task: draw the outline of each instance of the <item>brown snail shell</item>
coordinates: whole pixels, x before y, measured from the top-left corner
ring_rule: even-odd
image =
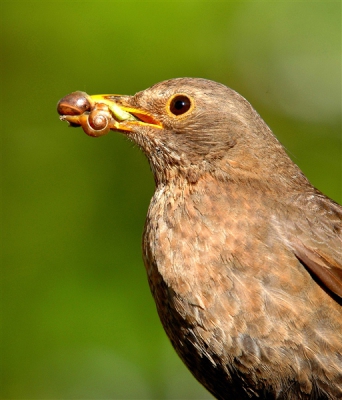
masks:
[[[67,95],[60,100],[57,105],[57,110],[60,115],[80,115],[85,112],[90,111],[93,107],[93,103],[90,97],[87,93],[81,91],[77,91]]]
[[[88,114],[88,113],[83,114],[88,118],[82,118],[84,116],[81,116],[81,123],[83,129],[86,134],[96,137],[106,135],[110,130],[110,122],[112,117],[108,109],[96,108]]]

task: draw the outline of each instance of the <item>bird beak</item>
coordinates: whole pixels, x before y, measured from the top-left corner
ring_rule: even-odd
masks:
[[[158,121],[149,113],[143,109],[133,108],[124,102],[125,96],[107,94],[105,95],[96,95],[90,96],[84,92],[77,91],[70,94],[61,99],[58,103],[57,110],[60,115],[60,119],[68,122],[70,126],[75,127],[81,126],[88,135],[97,137],[107,134],[110,130],[130,133],[139,126],[151,126],[158,129],[162,129],[162,124]]]

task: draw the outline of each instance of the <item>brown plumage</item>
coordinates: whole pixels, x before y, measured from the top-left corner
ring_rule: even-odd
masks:
[[[99,96],[92,98],[81,92],[73,93],[72,98],[84,97],[90,106],[71,111],[64,106],[72,101],[68,98],[63,99],[58,106],[59,112],[73,125],[82,125],[88,134],[98,135],[89,131],[87,119],[94,109],[99,108],[107,114],[107,129],[119,130],[140,146],[150,163],[155,179],[156,189],[149,208],[143,238],[143,255],[149,282],[163,326],[178,354],[196,378],[218,399],[342,399],[342,207],[316,190],[289,157],[262,119],[244,98],[224,85],[202,79],[180,78],[159,83],[133,96]],[[124,114],[119,116],[117,106]]]

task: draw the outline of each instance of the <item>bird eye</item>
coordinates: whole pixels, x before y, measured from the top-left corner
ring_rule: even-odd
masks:
[[[170,109],[171,113],[177,116],[186,113],[190,108],[192,104],[190,98],[184,95],[177,95],[171,100],[170,105]]]

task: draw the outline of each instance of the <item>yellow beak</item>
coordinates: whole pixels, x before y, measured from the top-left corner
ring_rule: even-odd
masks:
[[[109,94],[103,95],[95,95],[89,96],[86,92],[76,91],[62,98],[58,103],[57,110],[60,115],[60,119],[68,122],[70,126],[76,127],[81,125],[86,134],[93,136],[102,136],[106,134],[111,130],[120,131],[127,133],[131,132],[136,126],[152,126],[156,128],[162,129],[162,124],[158,121],[149,113],[145,110],[125,106],[117,102],[121,95],[113,95]]]

